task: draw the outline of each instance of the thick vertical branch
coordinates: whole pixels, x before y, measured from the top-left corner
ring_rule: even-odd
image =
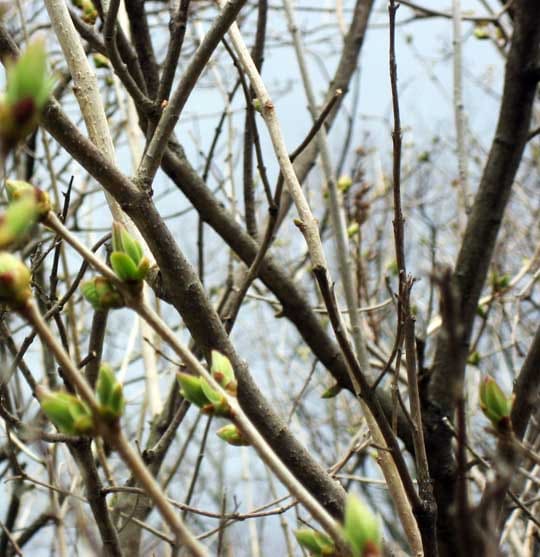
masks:
[[[455,484],[455,463],[451,448],[452,432],[444,426],[443,417],[453,418],[460,387],[463,383],[466,359],[477,306],[493,254],[499,229],[526,143],[538,78],[534,71],[539,62],[540,26],[535,18],[530,17],[530,13],[536,13],[537,3],[533,0],[522,0],[514,3],[514,31],[506,66],[503,95],[496,132],[471,212],[452,278],[452,282],[457,294],[462,337],[457,355],[452,349],[445,331],[439,333],[429,387],[430,406],[428,410],[428,452],[430,459],[430,470],[435,482],[435,491],[439,512],[439,538],[444,548],[442,555],[455,554],[455,542],[449,511],[454,504]]]

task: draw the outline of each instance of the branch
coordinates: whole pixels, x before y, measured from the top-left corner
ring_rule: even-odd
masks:
[[[178,85],[162,114],[155,131],[139,167],[135,180],[143,189],[151,190],[151,184],[158,169],[165,149],[187,100],[211,56],[230,26],[247,0],[229,0],[226,8],[215,21],[203,40],[182,76]]]
[[[536,63],[540,41],[540,27],[528,15],[537,7],[535,0],[522,0],[514,3],[515,27],[506,67],[504,89],[496,133],[467,224],[462,244],[452,278],[452,283],[457,292],[458,310],[463,336],[457,353],[451,350],[449,340],[443,331],[437,337],[435,357],[428,391],[430,403],[426,417],[428,428],[428,452],[439,512],[438,522],[440,543],[451,552],[457,551],[452,521],[448,511],[454,505],[455,466],[451,443],[451,433],[441,420],[445,417],[453,418],[457,400],[456,394],[463,383],[469,343],[479,300],[493,254],[498,233],[526,143],[537,84],[525,70]]]
[[[103,421],[100,415],[99,406],[89,385],[72,362],[69,356],[58,342],[43,319],[33,300],[29,300],[20,312],[36,329],[43,342],[49,347],[62,367],[64,373],[69,380],[76,388],[82,400],[87,404],[91,411],[100,433],[106,441],[118,451],[122,459],[130,469],[140,484],[152,499],[164,519],[171,528],[179,542],[185,544],[194,556],[201,557],[206,557],[207,553],[204,547],[197,541],[186,527],[172,506],[164,495],[156,481],[149,473],[137,453],[132,449],[118,424],[111,425]]]
[[[418,382],[418,373],[416,357],[416,346],[414,328],[414,318],[411,313],[410,296],[413,280],[407,276],[405,253],[405,235],[401,199],[401,158],[402,139],[395,43],[395,19],[398,6],[394,0],[390,0],[388,9],[390,34],[389,47],[389,63],[394,125],[392,134],[393,150],[393,164],[394,240],[399,277],[398,313],[397,320],[402,323],[406,353],[406,363],[413,439],[420,494],[424,508],[419,518],[419,526],[422,537],[424,552],[429,555],[437,556],[436,523],[436,507],[432,489],[423,431],[423,424]]]

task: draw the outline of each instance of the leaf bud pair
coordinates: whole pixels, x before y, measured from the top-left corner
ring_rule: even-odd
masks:
[[[150,266],[149,260],[144,255],[140,244],[129,234],[127,230],[121,223],[115,222],[113,225],[112,237],[113,249],[111,256],[111,266],[117,275],[122,281],[134,283],[139,283],[145,278]]]
[[[90,410],[87,405],[75,396],[63,391],[51,392],[43,389],[39,396],[41,406],[44,413],[58,429],[60,432],[71,435],[92,435],[94,431],[94,427],[93,418]]]
[[[177,378],[181,388],[180,392],[183,397],[190,402],[200,408],[202,412],[211,415],[225,417],[230,417],[231,413],[226,399],[219,393],[213,389],[203,377],[197,377],[188,373],[178,372]]]

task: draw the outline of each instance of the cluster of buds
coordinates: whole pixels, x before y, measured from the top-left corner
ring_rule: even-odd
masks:
[[[16,61],[11,61],[6,64],[7,73],[5,94],[0,102],[0,138],[2,150],[4,156],[37,127],[43,109],[48,100],[53,88],[53,81],[47,72],[46,61],[46,51],[43,39],[37,39],[28,45],[26,49]]]
[[[73,5],[74,5],[82,11],[81,18],[84,22],[90,25],[94,25],[96,21],[99,14],[94,4],[91,0],[72,0]]]
[[[382,538],[380,520],[356,496],[350,494],[346,501],[344,523],[342,532],[344,539],[347,543],[352,557],[379,557],[382,553]],[[339,554],[334,542],[327,534],[311,529],[299,529],[295,533],[298,543],[316,557],[338,557]]]
[[[51,207],[49,197],[46,193],[26,182],[20,181],[7,180],[6,187],[10,204],[4,214],[0,216],[0,248],[16,248],[26,241],[35,224],[46,216]]]
[[[112,237],[113,251],[110,258],[111,262],[111,266],[117,275],[122,281],[142,286],[142,282],[146,276],[150,266],[149,260],[144,256],[143,251],[139,243],[129,234],[127,230],[122,224],[115,222],[113,225]]]
[[[102,311],[110,309],[118,309],[124,307],[125,303],[122,295],[112,283],[106,278],[99,276],[84,282],[81,286],[81,291],[84,297],[92,306],[97,311]]]
[[[179,372],[177,376],[180,387],[180,393],[187,400],[201,409],[203,413],[230,419],[233,417],[226,397],[211,387],[205,378],[192,375],[187,373]],[[211,364],[210,369],[213,379],[230,395],[236,397],[237,391],[237,383],[234,370],[228,358],[214,349],[211,354]],[[231,423],[219,429],[216,433],[221,439],[234,446],[245,446],[249,444],[235,424]]]
[[[140,245],[128,232],[122,224],[116,222],[113,224],[112,237],[113,251],[110,258],[112,268],[119,279],[139,293],[142,288],[142,283],[149,269],[149,261],[144,255]],[[112,281],[104,277],[96,277],[81,284],[81,291],[85,299],[97,310],[119,309],[125,306],[125,301],[122,294]]]
[[[60,432],[71,435],[96,435],[96,420],[89,407],[75,395],[62,391],[51,392],[40,387],[38,395],[43,412],[57,428]],[[117,380],[112,369],[107,364],[102,364],[100,368],[96,388],[97,400],[99,404],[99,415],[104,422],[114,423],[122,416],[125,406],[125,402],[122,385]]]
[[[485,416],[490,420],[495,428],[499,431],[505,431],[509,430],[511,426],[510,419],[513,401],[512,397],[507,397],[497,383],[491,376],[487,375],[481,380],[479,391],[480,407]]]

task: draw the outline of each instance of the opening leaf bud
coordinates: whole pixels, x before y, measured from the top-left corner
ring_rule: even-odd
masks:
[[[114,421],[121,417],[124,411],[125,405],[125,400],[123,394],[123,388],[120,382],[118,382],[112,368],[106,364],[100,366],[98,378],[96,385],[96,392],[100,408],[100,412],[103,417],[110,421]]]
[[[7,252],[0,252],[0,302],[7,304],[16,309],[24,306],[31,296],[32,292],[30,287],[31,279],[31,275],[29,270],[23,262],[13,255]]]
[[[121,223],[115,222],[113,225],[112,237],[113,249],[111,256],[111,266],[120,279],[127,282],[139,282],[144,280],[149,269],[149,261],[144,255],[140,244],[132,237]]]
[[[295,530],[295,536],[299,544],[310,552],[310,554],[318,557],[327,556],[333,556],[337,555],[335,546],[333,540],[325,534],[309,528]]]
[[[381,555],[381,540],[382,538],[380,521],[360,499],[354,495],[349,494],[347,498],[345,508],[344,531],[344,537],[349,542],[354,557],[375,557]]]
[[[497,383],[491,376],[487,375],[481,380],[479,391],[479,397],[481,410],[497,429],[509,424],[510,416],[512,408],[512,397],[507,397]]]
[[[235,396],[237,392],[237,384],[234,371],[229,359],[217,350],[212,350],[211,355],[211,373],[215,380],[227,391]]]
[[[34,130],[38,123],[43,109],[52,91],[54,83],[47,70],[47,55],[44,40],[40,38],[30,43],[16,61],[7,62],[6,93],[0,104],[0,136],[2,143],[2,148],[5,154]]]
[[[48,193],[40,189],[25,181],[19,180],[6,180],[6,188],[9,201],[11,202],[28,197],[35,199],[35,209],[39,219],[43,219],[52,208],[52,205]]]
[[[249,446],[250,444],[248,440],[242,435],[238,428],[235,424],[229,424],[219,429],[216,433],[221,439],[225,441],[229,444],[235,446]]]
[[[103,277],[94,277],[94,278],[83,283],[80,288],[85,299],[92,305],[95,310],[101,310],[116,309],[124,307],[125,303],[121,294],[109,280]]]
[[[90,409],[79,399],[75,396],[63,391],[53,392],[46,391],[40,395],[40,403],[43,411],[55,426],[63,433],[74,435],[92,435],[94,427],[92,415]]]

